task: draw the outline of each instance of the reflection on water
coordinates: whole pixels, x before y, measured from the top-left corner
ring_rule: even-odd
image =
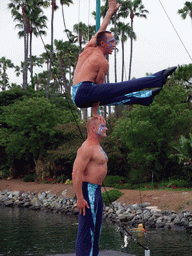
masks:
[[[63,254],[69,252],[74,252],[77,227],[77,217],[50,213],[32,211],[27,209],[13,208],[4,208],[0,207],[0,256],[5,255],[31,255],[40,256],[52,254]],[[163,256],[167,255],[172,256],[192,256],[192,236],[183,230],[161,231],[152,230],[146,235],[148,236],[136,234],[135,236],[140,243],[150,248],[151,256]],[[121,246],[123,245],[123,241],[120,235],[115,231],[116,227],[110,224],[104,222],[103,224],[101,238],[101,249],[106,249],[121,250]],[[144,250],[131,240],[129,240],[128,248],[128,252],[139,256],[144,256]]]
[[[12,209],[10,208],[0,208],[0,255],[4,255],[5,251],[9,255],[38,255],[60,253],[66,252],[70,252],[75,245],[75,240],[77,225],[74,225],[77,219],[64,216],[64,215],[40,212],[35,212],[30,210],[17,208]]]

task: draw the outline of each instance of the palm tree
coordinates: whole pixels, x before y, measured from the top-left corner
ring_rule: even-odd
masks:
[[[131,26],[130,28],[129,23],[127,24],[124,23],[119,21],[118,23],[117,21],[116,36],[116,43],[118,44],[119,41],[121,41],[122,53],[122,77],[121,81],[125,80],[124,79],[124,45],[128,38],[131,38]],[[136,40],[136,36],[134,32],[133,33],[133,39]],[[112,27],[111,31],[113,32],[114,30]]]
[[[119,13],[118,14],[119,17],[124,17],[124,18],[128,16],[129,14],[131,21],[131,39],[130,56],[129,74],[129,81],[131,78],[131,69],[132,65],[133,47],[133,40],[134,36],[133,31],[133,21],[135,16],[138,17],[140,17],[147,18],[146,13],[148,13],[148,11],[147,11],[142,3],[142,0],[129,0],[123,1],[121,0],[122,5]]]
[[[12,2],[8,4],[8,8],[11,9],[12,16],[14,17],[14,21],[20,21],[18,22],[20,23],[15,26],[22,30],[18,33],[19,37],[24,37],[24,58],[23,79],[23,88],[27,89],[27,80],[28,60],[28,56],[29,34],[30,36],[30,57],[31,63],[30,67],[31,74],[31,78],[33,77],[32,72],[33,74],[32,55],[32,33],[36,36],[43,34],[47,34],[41,29],[45,27],[46,27],[45,20],[46,22],[47,17],[40,14],[44,11],[42,11],[41,6],[46,7],[49,5],[49,1],[43,0],[33,0],[29,1],[25,0],[9,0]],[[32,84],[33,86],[33,79],[31,79]]]
[[[60,40],[55,40],[56,52],[56,58],[58,64],[59,61],[59,65],[62,77],[64,87],[66,92],[70,94],[71,88],[72,73],[71,68],[75,68],[77,61],[77,60],[79,49],[76,45],[72,44],[71,43],[70,41],[66,41],[64,42]],[[67,79],[66,74],[69,73],[69,82]]]
[[[81,22],[78,23],[80,24],[75,24],[73,27],[74,32],[76,32],[78,36],[79,46],[79,55],[82,51],[82,45],[85,44],[88,39],[89,36],[87,32],[88,30],[88,29],[87,25]],[[88,113],[87,108],[83,108],[82,110],[83,114],[83,119],[85,120],[87,119]]]
[[[69,37],[67,31],[65,20],[64,11],[63,5],[65,5],[70,6],[68,5],[73,4],[73,1],[71,0],[60,0],[60,2],[62,10],[62,14],[64,27],[66,33],[69,40]]]
[[[192,2],[186,1],[184,5],[184,7],[185,8],[181,9],[178,10],[178,15],[179,13],[184,20],[185,18],[186,20],[187,16],[191,16],[190,17],[192,21]]]
[[[48,76],[47,81],[46,96],[47,100],[49,97],[49,89],[51,74],[51,69],[53,58],[53,35],[54,31],[53,27],[54,19],[54,13],[56,9],[57,11],[58,6],[56,4],[56,0],[51,0],[52,11],[51,20],[51,43],[50,58],[49,63]]]
[[[79,55],[82,51],[82,45],[85,44],[88,39],[88,37],[87,33],[88,29],[87,25],[81,22],[78,23],[80,24],[75,24],[73,27],[74,32],[76,32],[78,36],[79,46]]]
[[[3,74],[0,69],[0,73],[2,78],[1,84],[2,82],[2,90],[5,90],[7,85],[8,85],[8,76],[6,70],[7,72],[7,68],[14,68],[14,65],[11,60],[7,59],[4,57],[3,56],[0,60],[0,68],[2,68],[3,72]]]
[[[23,87],[26,91],[27,89],[27,66],[28,50],[27,37],[27,33],[28,27],[29,27],[27,22],[28,22],[26,15],[26,0],[10,0],[10,3],[8,4],[8,8],[11,9],[11,13],[14,18],[14,21],[21,21],[19,22],[23,23],[24,31],[23,33],[24,37],[24,62],[23,79]],[[19,12],[20,11],[22,12]]]
[[[27,14],[28,17],[30,17],[30,19],[28,19],[28,27],[29,29],[27,31],[27,42],[28,42],[28,34],[30,35],[29,46],[30,51],[29,49],[30,55],[29,53],[30,63],[31,80],[31,84],[34,89],[33,74],[33,63],[32,58],[33,60],[32,51],[32,36],[35,35],[36,37],[44,35],[46,35],[46,31],[42,29],[47,28],[46,24],[47,18],[47,17],[40,14],[43,12],[41,8],[39,7],[38,6],[40,2],[39,0],[33,0],[33,6],[35,6],[35,8],[32,8],[28,9]],[[18,32],[20,38],[24,36],[24,32],[23,30]],[[17,24],[16,27],[23,29],[23,23],[19,24]],[[45,7],[48,5],[44,2],[43,1]],[[28,43],[27,43],[27,47],[28,47]]]
[[[30,34],[30,64],[31,80],[31,84],[34,89],[33,73],[33,69],[32,46],[32,37],[33,33],[37,38],[39,36],[46,35],[46,31],[43,29],[48,27],[46,25],[47,17],[44,15],[42,15],[43,11],[40,7],[47,7],[48,5],[48,1],[42,2],[38,0],[33,0],[35,8],[32,8],[30,14],[29,13],[31,25]],[[39,4],[41,3],[42,5],[40,6]]]

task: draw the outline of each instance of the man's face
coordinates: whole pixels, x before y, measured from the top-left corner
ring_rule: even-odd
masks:
[[[97,133],[99,136],[106,137],[107,136],[106,131],[108,130],[106,126],[106,124],[98,124],[97,129]]]
[[[113,50],[115,47],[116,46],[114,37],[112,36],[114,35],[108,34],[107,33],[106,39],[104,41],[105,45],[104,43],[104,47],[106,48],[106,53],[108,54],[112,54]]]

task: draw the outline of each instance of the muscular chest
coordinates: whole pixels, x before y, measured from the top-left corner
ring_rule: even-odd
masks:
[[[94,152],[93,158],[92,160],[96,162],[98,164],[103,164],[107,163],[108,159],[107,155],[104,150],[100,147],[98,147]]]

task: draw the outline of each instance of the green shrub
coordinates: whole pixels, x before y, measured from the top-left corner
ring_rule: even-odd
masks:
[[[64,175],[62,175],[58,177],[57,176],[57,181],[60,183],[65,183],[65,181],[69,178],[63,174]]]
[[[111,189],[111,190],[103,192],[102,195],[104,204],[108,206],[109,205],[114,201],[118,199],[123,193],[120,191],[116,189]]]
[[[23,179],[24,182],[34,182],[36,180],[37,176],[37,175],[35,172],[34,174],[30,174],[26,175]]]
[[[106,177],[103,183],[104,183],[104,185],[109,187],[113,187],[117,185],[121,185],[121,184],[125,183],[125,178],[121,176],[116,176],[118,175],[114,176],[109,176],[111,175],[107,176]]]
[[[8,170],[4,169],[5,170],[1,169],[0,172],[0,179],[5,179],[9,177],[10,176],[10,172]]]
[[[186,188],[191,186],[192,182],[185,180],[181,179],[173,180],[170,179],[168,183],[167,182],[167,187],[169,188],[173,187],[174,188],[182,188],[182,187]]]

